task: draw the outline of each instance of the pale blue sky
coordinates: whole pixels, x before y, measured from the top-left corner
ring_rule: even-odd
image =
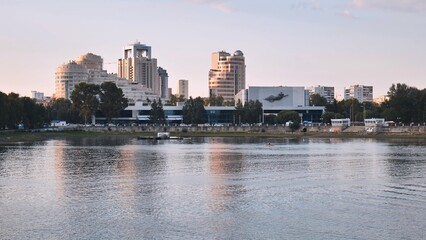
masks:
[[[51,95],[54,91],[54,72],[56,67],[84,53],[91,52],[104,57],[105,67],[109,72],[116,72],[116,60],[121,57],[124,46],[137,40],[153,47],[153,57],[157,58],[159,65],[167,69],[170,77],[169,87],[175,88],[175,82],[179,79],[188,79],[190,83],[190,94],[194,96],[208,96],[208,75],[211,53],[220,50],[231,52],[242,50],[246,57],[247,73],[247,86],[302,86],[321,85],[334,86],[337,94],[342,94],[345,86],[356,84],[374,85],[374,97],[385,94],[392,83],[402,82],[420,88],[426,88],[426,0],[154,0],[75,0],[71,1],[45,0],[0,0],[0,64],[1,68],[0,91],[8,93],[12,91],[29,96],[32,89]]]

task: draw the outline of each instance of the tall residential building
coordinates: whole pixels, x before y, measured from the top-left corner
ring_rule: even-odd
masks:
[[[144,101],[148,99],[155,99],[160,97],[160,95],[153,93],[152,89],[149,89],[145,86],[139,83],[133,83],[126,79],[117,77],[117,74],[112,74],[103,69],[103,59],[99,56],[89,53],[77,57],[75,61],[70,61],[69,63],[61,65],[56,69],[55,76],[55,91],[54,98],[61,98],[70,99],[71,94],[77,84],[82,82],[100,85],[105,82],[114,82],[118,87],[122,89],[124,96],[129,99],[129,104],[139,101]],[[155,71],[158,75],[158,70]]]
[[[123,58],[118,60],[118,77],[127,79],[133,83],[139,83],[143,85],[147,88],[153,91],[156,95],[161,95],[161,85],[158,72],[157,65],[157,59],[151,57],[151,47],[137,42],[137,43],[126,46],[124,50]]]
[[[348,88],[345,88],[344,91],[344,98],[345,100],[352,99],[357,99],[360,103],[365,102],[372,102],[373,100],[373,86],[356,85],[352,85]]]
[[[212,54],[211,68],[209,72],[209,94],[223,97],[225,101],[232,101],[237,93],[245,88],[246,81],[245,74],[246,67],[245,62],[245,58],[243,52],[238,49],[234,54],[230,54],[224,51],[216,52]]]
[[[70,99],[71,94],[74,89],[74,87],[82,82],[88,82],[89,78],[89,74],[88,70],[85,66],[78,64],[74,61],[70,61],[69,63],[61,65],[56,69],[55,74],[55,91],[54,98],[61,98]]]
[[[167,70],[162,68],[163,67],[159,67],[158,69],[159,77],[161,85],[161,98],[169,99],[168,88],[168,75]]]
[[[189,90],[189,85],[188,80],[184,80],[182,79],[177,82],[176,94],[179,95],[184,96],[185,99],[188,99],[189,97],[189,93],[188,88]]]
[[[308,88],[309,92],[309,95],[318,94],[323,97],[326,98],[328,103],[331,104],[334,102],[335,95],[334,91],[334,87],[323,86],[317,85],[319,86],[313,86]]]

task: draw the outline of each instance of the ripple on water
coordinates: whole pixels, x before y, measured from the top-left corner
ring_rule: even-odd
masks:
[[[104,239],[161,239],[165,238],[220,239],[423,239],[426,226],[426,180],[426,144],[422,142],[400,142],[381,140],[319,139],[215,138],[195,138],[191,143],[164,141],[154,143],[127,139],[105,138],[56,140],[30,144],[15,144],[0,147],[0,185],[1,239]]]

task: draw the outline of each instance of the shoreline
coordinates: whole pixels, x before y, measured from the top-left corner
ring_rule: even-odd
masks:
[[[337,133],[319,132],[292,132],[280,133],[258,132],[232,132],[228,131],[202,132],[174,132],[170,132],[171,136],[182,137],[249,137],[272,138],[330,138],[353,139],[409,139],[426,140],[426,134],[400,133],[365,133],[341,132]],[[18,131],[14,132],[0,132],[0,145],[18,142],[31,142],[44,141],[52,139],[77,138],[115,137],[123,137],[136,138],[140,136],[153,136],[157,133],[152,131],[136,132],[114,131],[68,131],[46,132],[29,132]]]

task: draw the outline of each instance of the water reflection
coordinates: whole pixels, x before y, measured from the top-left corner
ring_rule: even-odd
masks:
[[[245,187],[240,184],[235,184],[239,178],[239,173],[243,172],[244,160],[243,155],[239,150],[237,146],[223,143],[217,143],[214,139],[210,139],[209,144],[209,165],[210,163],[209,171],[213,179],[210,192],[210,207],[214,211],[224,211],[236,208],[242,204],[238,197],[242,197],[240,195],[245,193]],[[229,182],[227,177],[221,177],[224,175],[232,175],[232,178]]]
[[[30,144],[12,144],[8,146],[0,146],[0,211],[2,215],[0,239],[50,238],[55,239],[112,239],[161,239],[165,238],[198,239],[276,239],[317,239],[422,239],[426,218],[423,213],[426,209],[426,145],[420,141],[409,142],[363,139],[302,139],[258,138],[194,138],[190,142],[168,141],[138,141],[133,138],[62,139]]]

